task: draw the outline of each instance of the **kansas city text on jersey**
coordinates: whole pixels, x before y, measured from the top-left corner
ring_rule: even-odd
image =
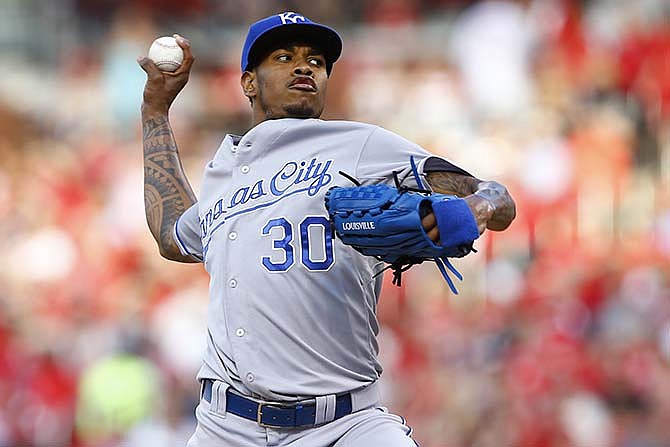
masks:
[[[314,196],[333,180],[332,175],[328,172],[334,160],[330,159],[323,162],[319,161],[317,156],[307,161],[289,161],[269,179],[261,178],[251,185],[247,185],[239,188],[232,193],[228,202],[221,196],[200,220],[201,234],[203,240],[215,229],[226,220],[241,214],[271,205],[288,196],[299,193],[304,192],[309,196]],[[258,199],[265,198],[271,199],[257,204]],[[242,209],[240,205],[250,204]]]

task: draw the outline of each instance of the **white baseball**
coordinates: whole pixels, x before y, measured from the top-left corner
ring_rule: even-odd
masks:
[[[183,61],[184,55],[182,48],[178,44],[174,37],[165,36],[156,39],[151,45],[149,49],[148,56],[157,66],[161,71],[168,72],[173,72],[179,68]]]

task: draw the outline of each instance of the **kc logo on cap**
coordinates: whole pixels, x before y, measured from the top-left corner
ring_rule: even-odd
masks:
[[[298,22],[299,21],[304,22],[309,21],[309,20],[305,18],[305,17],[294,12],[286,12],[278,14],[283,24],[293,23],[294,24]]]

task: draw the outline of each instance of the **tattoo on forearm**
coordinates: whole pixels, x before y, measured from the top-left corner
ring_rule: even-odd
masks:
[[[157,118],[143,119],[144,177],[144,194],[146,218],[150,229],[154,237],[163,251],[177,255],[179,251],[172,237],[173,226],[179,216],[196,201],[195,197],[185,175],[178,155],[176,143],[166,116]]]
[[[516,212],[515,203],[504,186],[499,183],[492,181],[484,181],[479,184],[475,194],[488,200],[493,206],[495,211],[488,223],[488,228],[494,230],[501,230],[507,228],[516,216]]]
[[[483,198],[488,202],[493,210],[493,213],[487,223],[487,228],[493,230],[499,231],[507,228],[516,216],[515,203],[504,186],[499,183],[492,181],[482,181],[472,177],[450,172],[431,172],[426,175],[428,182],[435,192],[455,195],[459,197],[464,197],[474,194]]]
[[[439,193],[455,195],[460,197],[464,197],[475,192],[480,181],[473,177],[449,172],[429,172],[426,176],[428,182],[434,191]]]
[[[496,182],[489,181],[485,181],[480,183],[477,189],[476,194],[485,198],[490,201],[494,204],[498,206],[504,204],[505,200],[506,193],[506,189],[500,184]]]

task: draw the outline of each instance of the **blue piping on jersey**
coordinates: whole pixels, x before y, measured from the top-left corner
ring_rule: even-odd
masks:
[[[202,262],[204,260],[200,256],[195,253],[192,253],[184,243],[179,235],[178,224],[181,218],[181,214],[174,225],[174,233],[176,237],[177,242],[183,254],[187,254],[198,261]]]

